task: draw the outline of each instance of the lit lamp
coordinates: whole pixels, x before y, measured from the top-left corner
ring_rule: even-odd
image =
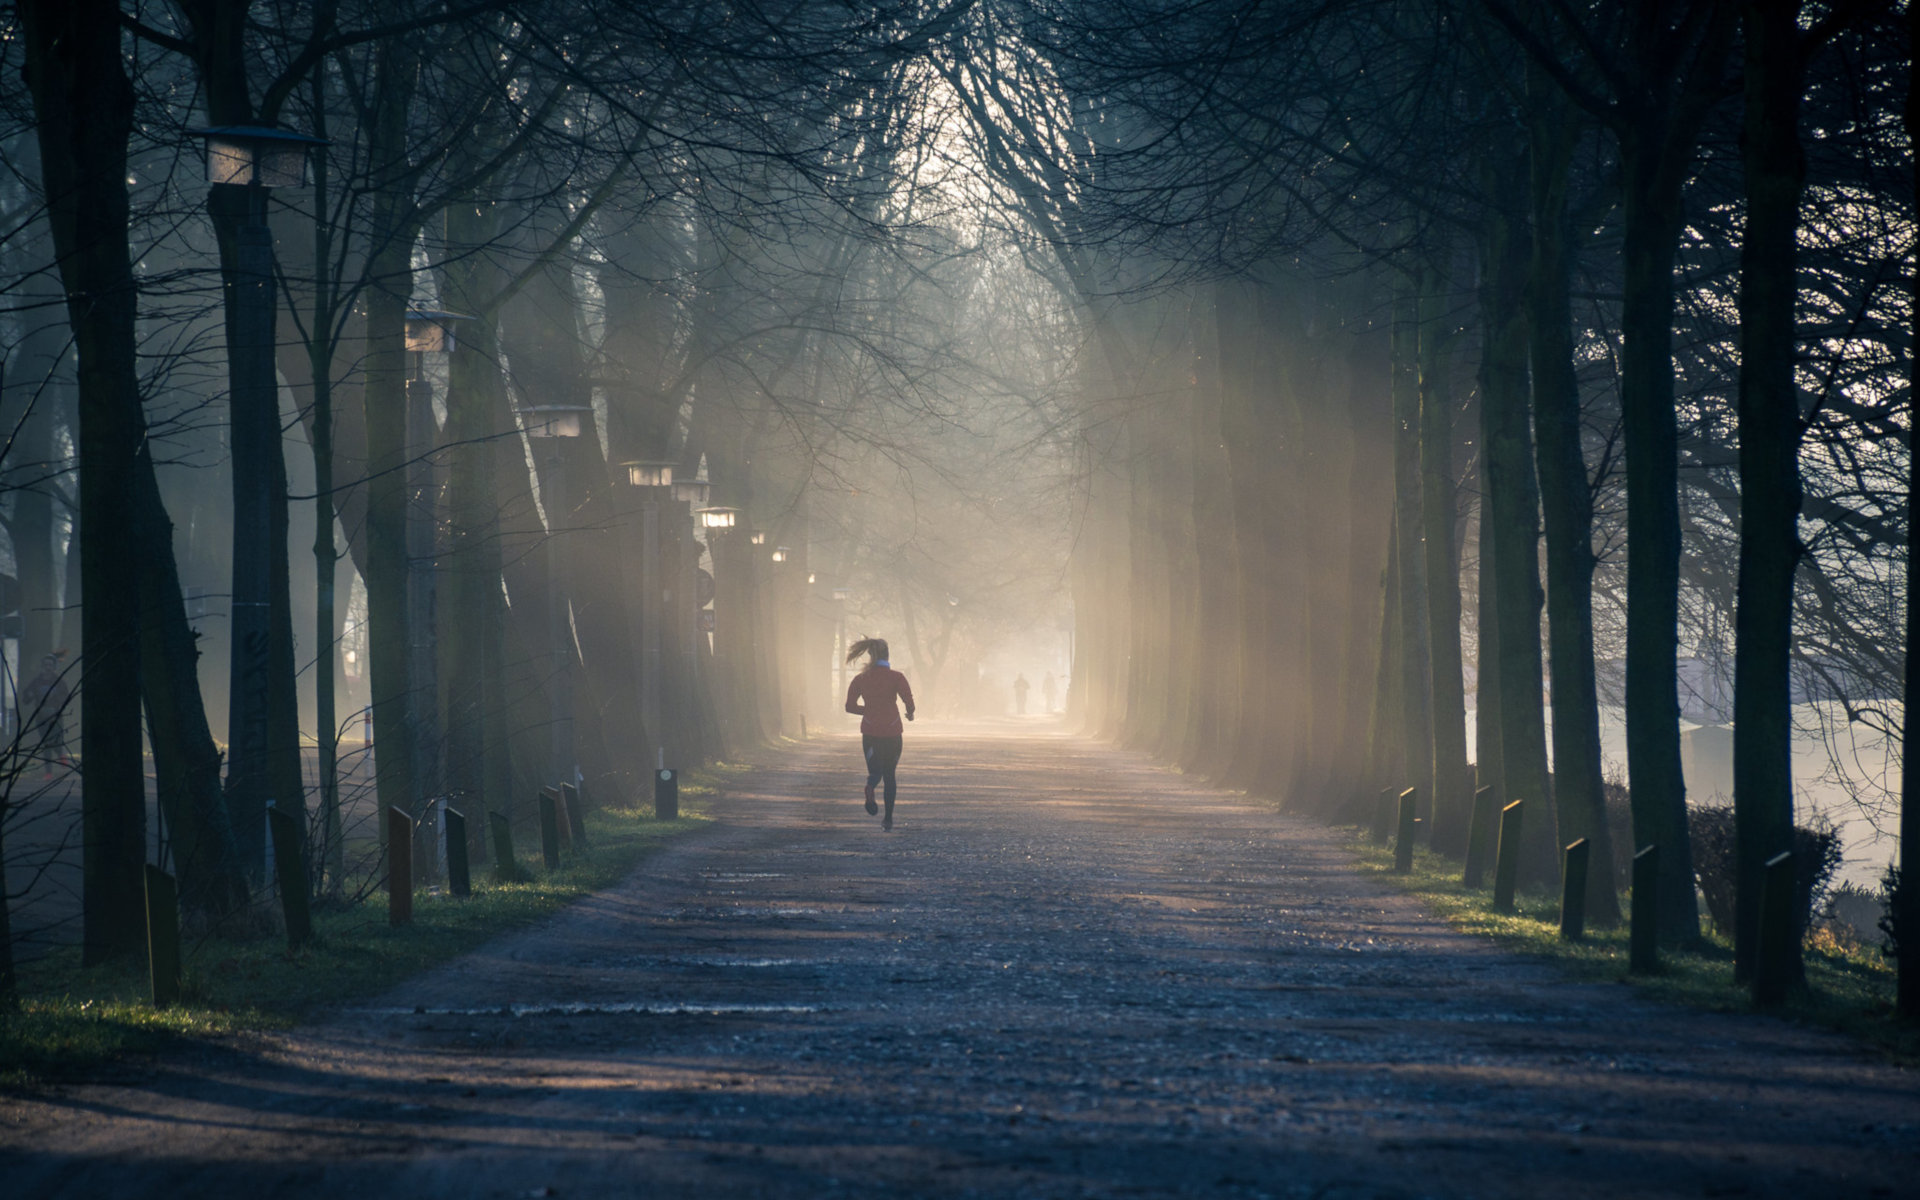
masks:
[[[851,591],[849,587],[841,586],[832,589],[832,598],[837,602],[844,603],[850,599]]]
[[[412,378],[418,380],[423,376],[424,355],[432,353],[450,354],[457,347],[452,322],[474,319],[466,315],[438,310],[408,309],[405,321],[405,346],[409,355]]]
[[[707,505],[710,494],[710,483],[705,480],[687,480],[673,482],[673,498],[676,502],[688,504],[697,510]]]
[[[285,579],[287,550],[268,535],[276,496],[284,503],[285,484],[271,466],[281,459],[279,394],[274,357],[276,295],[273,238],[266,221],[269,189],[305,185],[307,151],[325,140],[266,126],[240,125],[190,129],[206,143],[207,212],[224,232],[220,265],[224,292],[233,501],[227,797],[229,814],[248,873],[258,879],[267,859],[266,815],[274,740],[287,734],[271,714],[296,700],[296,682],[268,650],[277,639],[292,639],[291,614],[271,601],[275,579]],[[383,730],[393,730],[397,708],[383,697],[379,715]],[[337,813],[336,796],[323,787],[322,816],[330,825]],[[388,786],[379,796],[384,803],[409,805]],[[322,751],[323,779],[334,774]]]
[[[574,641],[571,624],[571,598],[564,593],[563,582],[569,574],[569,540],[558,537],[549,548],[547,587],[549,642],[552,665],[549,779],[556,785],[575,781],[577,768],[574,723],[573,681]],[[541,445],[544,473],[540,481],[542,501],[551,531],[558,531],[560,515],[574,510],[563,439],[579,439],[592,418],[592,409],[586,405],[528,405],[519,411],[527,436]]]
[[[766,539],[766,535],[764,531],[758,530],[752,530],[749,535],[750,543],[756,546],[763,545]]]
[[[623,463],[630,486],[639,490],[641,501],[640,594],[638,607],[641,668],[637,675],[643,728],[651,741],[655,765],[665,776],[666,748],[661,733],[662,605],[665,599],[661,576],[660,496],[673,488],[673,462],[660,460],[637,460]]]
[[[219,126],[188,130],[206,141],[208,183],[261,188],[302,187],[307,183],[307,152],[309,147],[328,144],[325,139],[267,126]]]
[[[772,553],[771,558],[774,563],[783,563],[788,560],[789,548],[784,546],[776,546]]]
[[[537,405],[523,408],[521,412],[528,436],[534,438],[577,438],[582,436],[585,421],[591,419],[592,410],[589,406],[571,405]]]
[[[725,530],[734,528],[737,522],[738,510],[731,507],[717,506],[700,508],[695,511],[701,527],[708,530]]]
[[[664,461],[633,461],[622,464],[627,470],[630,485],[636,487],[673,487],[673,463]]]

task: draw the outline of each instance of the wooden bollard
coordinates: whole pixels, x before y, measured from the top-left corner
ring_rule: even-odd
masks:
[[[1483,786],[1476,790],[1472,803],[1469,822],[1468,841],[1462,879],[1464,886],[1475,889],[1483,886],[1498,814],[1493,787]]]
[[[518,863],[514,849],[511,823],[507,816],[498,812],[489,812],[489,822],[493,841],[495,862],[495,878],[501,882],[516,882],[525,878],[524,874]]]
[[[560,849],[563,858],[570,858],[574,851],[573,828],[566,797],[559,786],[553,786],[544,790],[554,798],[556,823]]]
[[[178,1001],[180,994],[180,945],[177,890],[174,878],[156,866],[146,863],[144,871],[151,1002],[155,1008],[166,1007]]]
[[[304,855],[302,822],[291,812],[283,810],[274,802],[268,801],[267,820],[272,843],[275,867],[289,949],[296,949],[312,939],[312,929],[309,902],[310,888]]]
[[[1394,873],[1411,873],[1417,829],[1417,788],[1408,788],[1401,792],[1398,798],[1398,814],[1395,850]]]
[[[571,783],[563,783],[560,787],[564,807],[567,817],[571,847],[583,851],[587,844],[587,835],[584,819],[585,805],[581,790]]]
[[[676,769],[663,768],[655,771],[655,817],[659,820],[677,820],[679,815],[678,798],[678,778]]]
[[[557,869],[560,861],[560,835],[559,798],[555,789],[545,789],[538,798],[543,860],[547,870]]]
[[[1629,970],[1633,973],[1653,973],[1659,971],[1659,853],[1657,844],[1650,844],[1633,855],[1630,909],[1630,941]]]
[[[455,897],[471,896],[470,860],[467,839],[467,820],[461,811],[443,806],[443,820],[446,843],[449,893]]]
[[[1376,844],[1386,844],[1391,833],[1394,810],[1395,794],[1393,789],[1388,788],[1381,791],[1376,801],[1370,833],[1370,840]]]
[[[1764,866],[1759,922],[1758,950],[1752,984],[1753,1000],[1758,1007],[1774,1007],[1785,1003],[1797,978],[1794,953],[1799,936],[1795,899],[1796,873],[1792,852],[1783,852],[1767,860]]]
[[[1580,940],[1584,935],[1586,912],[1586,895],[1589,872],[1590,844],[1588,839],[1582,837],[1565,847],[1563,863],[1563,891],[1560,924],[1560,937],[1565,940]]]
[[[1495,857],[1493,907],[1498,912],[1513,912],[1517,874],[1521,848],[1521,840],[1525,799],[1518,799],[1501,809]]]
[[[412,842],[414,822],[410,814],[396,806],[388,806],[385,825],[387,832],[389,915],[391,927],[410,924],[412,916]]]

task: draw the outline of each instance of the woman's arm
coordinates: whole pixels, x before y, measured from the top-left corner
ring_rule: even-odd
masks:
[[[904,707],[906,720],[913,721],[915,712],[915,703],[910,686],[903,673],[899,678],[899,691]]]
[[[864,709],[859,702],[862,698],[860,688],[860,680],[857,675],[849,684],[845,705],[845,711],[851,714],[864,716]]]

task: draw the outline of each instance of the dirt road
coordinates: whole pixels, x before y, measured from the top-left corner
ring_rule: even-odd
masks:
[[[757,772],[716,805],[721,827],[654,860],[623,886],[326,1023],[47,1098],[0,1100],[0,1191],[9,1196],[1039,1195],[1402,1196],[1895,1196],[1920,1192],[1920,1075],[1874,1063],[1847,1042],[1768,1019],[1677,1012],[1643,1003],[1624,985],[1577,984],[1453,931],[1351,871],[1335,834],[1155,770],[1135,756],[1059,735],[910,729],[898,827],[888,835],[860,810],[851,739],[819,740]]]

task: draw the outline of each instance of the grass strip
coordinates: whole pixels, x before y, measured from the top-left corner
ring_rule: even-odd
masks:
[[[1590,928],[1583,939],[1568,942],[1559,937],[1559,895],[1538,888],[1521,892],[1510,915],[1491,910],[1491,889],[1469,890],[1461,883],[1459,862],[1424,849],[1416,850],[1411,874],[1394,874],[1392,848],[1357,839],[1350,847],[1362,870],[1421,900],[1428,909],[1462,931],[1489,937],[1506,949],[1550,960],[1577,978],[1628,983],[1648,997],[1663,1002],[1716,1012],[1752,1012],[1749,989],[1733,982],[1733,954],[1730,940],[1709,929],[1698,946],[1682,950],[1663,948],[1661,972],[1640,977],[1628,973],[1628,931],[1624,922],[1616,928]],[[1808,987],[1790,1000],[1779,1015],[1857,1037],[1903,1065],[1920,1065],[1920,1031],[1894,1018],[1895,977],[1891,962],[1875,947],[1838,939],[1829,932],[1816,928],[1804,951]]]
[[[384,892],[376,892],[358,905],[315,906],[315,942],[291,953],[280,936],[235,940],[214,936],[188,940],[183,949],[184,1000],[164,1010],[150,1007],[145,956],[82,969],[77,948],[67,948],[20,967],[19,1005],[0,1014],[0,1086],[20,1087],[100,1073],[128,1060],[178,1049],[202,1038],[293,1026],[319,1009],[376,996],[414,975],[474,950],[492,939],[551,915],[581,897],[615,884],[647,855],[709,823],[696,798],[713,794],[733,767],[686,773],[681,789],[682,816],[661,822],[646,809],[605,809],[589,815],[590,845],[550,873],[540,868],[538,849],[517,848],[527,882],[496,883],[489,868],[475,868],[472,896],[458,899],[439,889],[416,891],[412,925],[391,928]]]

